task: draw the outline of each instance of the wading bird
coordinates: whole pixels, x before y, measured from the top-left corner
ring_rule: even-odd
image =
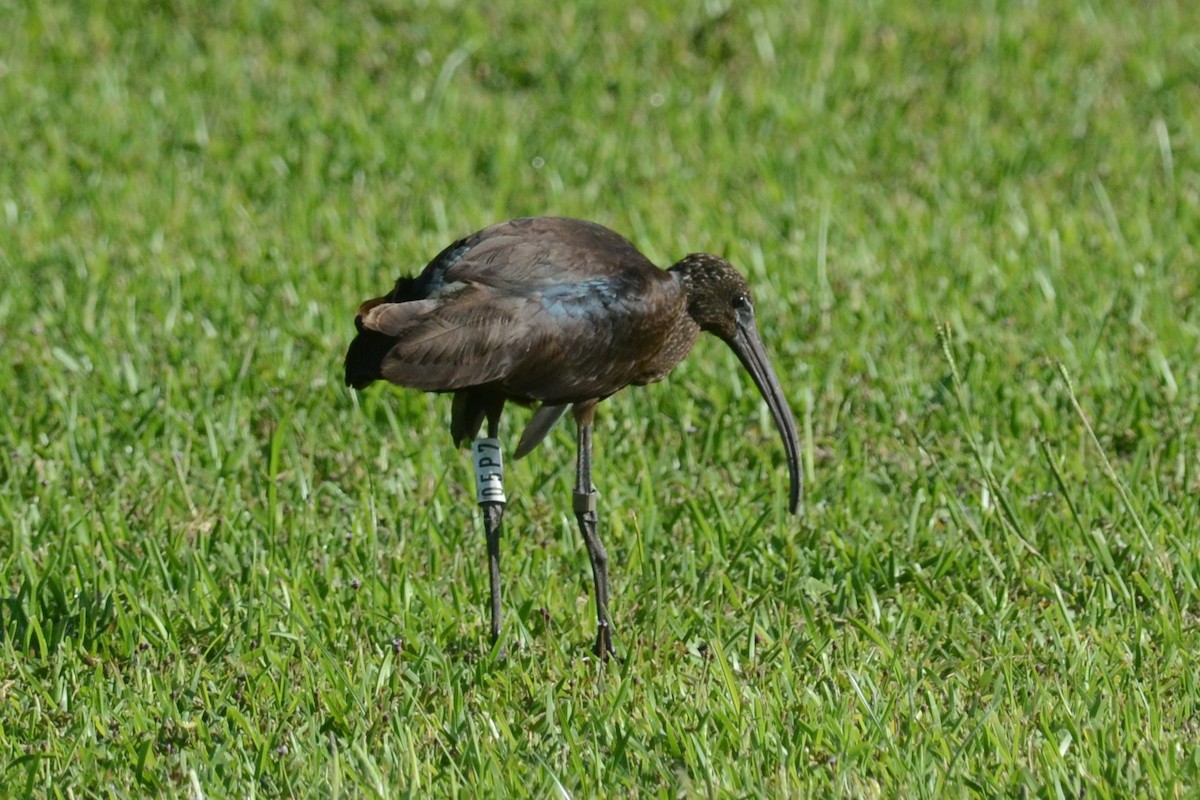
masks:
[[[686,357],[702,330],[717,335],[731,347],[758,387],[783,438],[790,480],[789,510],[798,511],[802,481],[795,424],[757,330],[748,283],[726,260],[709,254],[690,254],[666,271],[655,266],[626,239],[597,223],[539,216],[496,224],[449,245],[415,278],[401,277],[388,295],[363,302],[355,319],[358,332],[345,357],[345,383],[359,389],[378,379],[430,392],[453,392],[450,432],[457,446],[471,440],[479,502],[484,518],[489,560],[492,641],[497,641],[501,628],[499,541],[505,502],[498,428],[505,401],[540,405],[523,431],[514,455],[519,459],[536,447],[570,406],[577,425],[577,465],[573,507],[593,570],[597,623],[596,654],[603,659],[614,653],[608,607],[607,553],[597,533],[596,492],[591,482],[592,426],[597,403],[628,386],[657,382]],[[488,436],[478,438],[485,418]]]

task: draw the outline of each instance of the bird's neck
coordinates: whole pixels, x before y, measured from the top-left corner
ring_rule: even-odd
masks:
[[[684,259],[677,262],[666,270],[677,279],[683,287],[685,292],[689,292],[693,284],[693,271],[691,267],[690,259]]]
[[[698,293],[697,274],[691,256],[674,264],[667,270],[680,285],[690,315],[693,303]]]

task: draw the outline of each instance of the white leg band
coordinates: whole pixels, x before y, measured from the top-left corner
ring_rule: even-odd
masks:
[[[479,438],[472,443],[472,454],[476,479],[478,503],[489,502],[505,503],[506,499],[503,488],[503,467],[500,443],[497,438]]]

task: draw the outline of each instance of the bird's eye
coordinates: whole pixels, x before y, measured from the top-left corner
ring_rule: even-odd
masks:
[[[747,294],[740,293],[733,296],[732,301],[732,307],[735,309],[740,310],[749,308],[751,304],[750,299]]]

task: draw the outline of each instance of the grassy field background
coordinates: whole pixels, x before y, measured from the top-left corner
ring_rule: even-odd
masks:
[[[1200,784],[1200,258],[1200,7],[1188,2],[874,3],[579,2],[539,7],[513,2],[33,2],[0,2],[0,405],[0,794],[246,796],[1191,796]],[[764,336],[800,423],[808,475],[804,516],[786,516],[783,454],[766,410],[724,346],[708,340],[667,381],[603,403],[596,432],[602,535],[610,548],[619,664],[592,659],[591,573],[570,512],[574,430],[565,423],[533,457],[509,467],[504,564],[508,660],[494,660],[487,645],[485,557],[468,459],[448,438],[449,400],[380,386],[358,396],[340,384],[356,304],[421,266],[452,239],[500,219],[542,212],[592,218],[627,234],[661,265],[697,249],[723,253],[750,275]],[[511,448],[528,412],[511,408],[503,435]]]

